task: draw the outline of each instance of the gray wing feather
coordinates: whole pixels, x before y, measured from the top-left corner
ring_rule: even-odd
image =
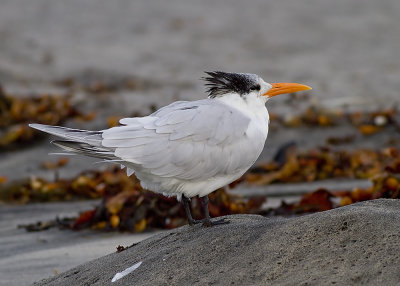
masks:
[[[59,140],[55,140],[51,142],[51,143],[67,151],[75,153],[103,159],[114,159],[116,158],[113,153],[113,152],[108,149],[103,148],[95,146],[85,143],[73,141]]]
[[[126,125],[130,125],[131,128],[136,127],[141,128],[149,123],[152,123],[153,119],[152,117],[148,116],[146,117],[142,117],[128,118],[124,118],[119,121],[121,124]]]
[[[236,110],[214,100],[207,99],[202,101],[192,102],[176,102],[159,110],[148,117],[140,118],[129,118],[119,121],[126,126],[115,127],[104,131],[102,145],[115,150],[114,155],[128,162],[138,165],[141,169],[162,177],[173,177],[186,180],[195,179],[205,179],[222,172],[230,173],[235,171],[247,159],[240,156],[229,156],[241,143],[249,124],[250,119]]]
[[[57,126],[52,126],[40,124],[29,124],[29,126],[35,129],[57,136],[70,140],[75,141],[86,143],[96,146],[101,146],[101,142],[102,138],[101,135],[102,131],[93,131],[74,129],[65,127]]]

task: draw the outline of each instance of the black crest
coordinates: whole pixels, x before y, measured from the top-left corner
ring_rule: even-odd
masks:
[[[204,72],[210,77],[206,77],[202,78],[208,83],[205,84],[210,98],[214,98],[228,93],[235,92],[241,95],[246,94],[253,90],[260,90],[260,86],[257,81],[257,76],[252,74],[235,73],[231,73],[218,71],[212,72]]]

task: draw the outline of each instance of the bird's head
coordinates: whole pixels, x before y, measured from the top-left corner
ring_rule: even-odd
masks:
[[[255,74],[239,73],[232,73],[217,71],[205,73],[209,76],[203,78],[206,82],[207,91],[210,98],[215,98],[234,93],[239,94],[242,98],[253,97],[262,97],[265,101],[274,96],[280,94],[291,93],[311,89],[311,87],[296,83],[267,83],[262,78]]]

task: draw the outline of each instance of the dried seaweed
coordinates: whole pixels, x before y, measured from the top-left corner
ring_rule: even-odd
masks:
[[[371,112],[350,112],[346,113],[342,110],[332,110],[314,106],[310,106],[301,113],[299,114],[288,114],[285,116],[279,116],[276,114],[270,114],[270,118],[273,125],[271,126],[281,125],[293,128],[304,126],[315,127],[329,127],[347,124],[349,123],[353,126],[363,135],[368,136],[384,130],[389,127],[395,127],[396,129],[400,129],[398,121],[399,114],[395,108]],[[350,141],[353,139],[349,136],[344,141]]]
[[[120,230],[136,232],[141,232],[149,228],[172,228],[186,224],[185,212],[180,203],[174,198],[170,198],[142,189],[139,182],[134,176],[128,178],[124,171],[117,168],[104,171],[95,171],[85,172],[76,177],[69,180],[58,180],[51,182],[37,178],[31,178],[15,184],[9,184],[0,191],[3,200],[22,203],[38,201],[46,201],[69,200],[87,198],[102,198],[101,203],[96,208],[84,212],[76,219],[67,222],[60,220],[57,225],[74,229],[88,228],[110,230]],[[266,197],[246,199],[239,196],[229,194],[222,189],[210,194],[209,208],[211,216],[218,216],[237,213],[256,213],[265,200]],[[192,211],[194,216],[201,216],[201,201],[195,198],[192,201]],[[30,230],[35,229],[37,224],[27,226]]]
[[[93,120],[95,113],[85,114],[79,111],[70,103],[71,95],[54,95],[46,94],[18,97],[14,95],[7,94],[0,88],[0,151],[4,151],[13,147],[17,144],[25,143],[30,141],[38,136],[34,129],[29,128],[27,124],[32,122],[46,124],[55,125],[59,124],[68,118],[74,118],[84,120]]]
[[[378,151],[367,149],[363,149],[351,151],[341,150],[333,150],[326,147],[322,147],[304,152],[299,152],[293,148],[287,153],[283,164],[279,164],[275,161],[259,165],[248,172],[245,176],[247,182],[258,185],[263,185],[278,182],[308,182],[327,179],[340,178],[370,179],[375,175],[381,173],[394,164],[400,159],[396,148],[386,148]]]

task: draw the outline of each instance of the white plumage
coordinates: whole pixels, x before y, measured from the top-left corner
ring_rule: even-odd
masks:
[[[135,173],[144,188],[171,196],[190,198],[197,195],[203,197],[217,189],[241,177],[253,164],[262,152],[267,135],[269,118],[265,103],[267,99],[276,94],[267,94],[274,87],[255,75],[216,72],[208,73],[211,77],[207,78],[210,95],[208,99],[189,102],[185,101],[175,102],[158,110],[149,116],[137,118],[125,118],[120,120],[121,126],[99,131],[88,131],[36,124],[29,125],[37,129],[67,139],[52,142],[68,151],[109,160],[116,160],[127,168],[128,175]]]

